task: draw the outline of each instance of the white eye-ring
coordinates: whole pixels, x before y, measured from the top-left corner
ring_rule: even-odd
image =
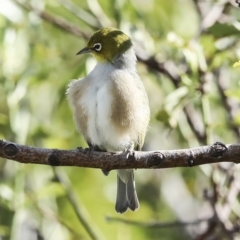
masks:
[[[94,46],[94,50],[99,51],[103,48],[102,47],[101,43],[98,43],[94,44],[93,48]]]

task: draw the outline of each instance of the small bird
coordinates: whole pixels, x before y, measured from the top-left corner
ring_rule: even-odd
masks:
[[[77,53],[77,55],[81,54],[90,53],[97,59],[97,65],[85,78],[72,81],[69,85],[67,92],[69,101],[74,113],[74,117],[77,128],[83,135],[90,148],[95,150],[115,152],[120,151],[127,152],[135,150],[141,150],[149,123],[150,113],[148,99],[145,89],[141,80],[136,71],[136,58],[131,40],[126,34],[117,29],[109,27],[100,29],[92,35],[86,47]],[[117,193],[115,209],[118,213],[124,213],[128,208],[135,212],[139,207],[139,203],[135,187],[134,174],[133,169],[122,169],[117,171]],[[108,171],[103,170],[104,175],[108,175]]]

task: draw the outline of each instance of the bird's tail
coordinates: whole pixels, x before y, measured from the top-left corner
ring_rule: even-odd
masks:
[[[139,207],[139,203],[135,187],[134,174],[133,170],[118,170],[117,183],[117,197],[116,201],[115,210],[119,213],[123,213],[129,208],[133,211],[137,210]]]

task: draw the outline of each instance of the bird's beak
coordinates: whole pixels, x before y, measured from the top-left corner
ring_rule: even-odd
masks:
[[[77,53],[76,55],[78,55],[92,52],[92,49],[87,47],[84,48]]]

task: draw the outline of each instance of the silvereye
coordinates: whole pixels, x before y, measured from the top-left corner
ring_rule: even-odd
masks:
[[[97,64],[94,68],[85,78],[76,80],[70,83],[67,92],[69,101],[74,113],[74,117],[77,128],[83,135],[89,146],[96,150],[115,152],[120,151],[128,152],[134,150],[141,150],[149,123],[150,113],[148,99],[145,89],[141,80],[136,71],[136,58],[131,40],[128,36],[119,30],[114,28],[102,28],[93,34],[86,47],[81,50],[77,54],[91,53],[97,60]],[[136,191],[134,177],[134,173],[132,169],[122,169],[117,171],[117,194],[115,208],[118,213],[124,213],[128,208],[135,212],[139,207],[139,203]],[[109,173],[103,170],[106,175]]]

